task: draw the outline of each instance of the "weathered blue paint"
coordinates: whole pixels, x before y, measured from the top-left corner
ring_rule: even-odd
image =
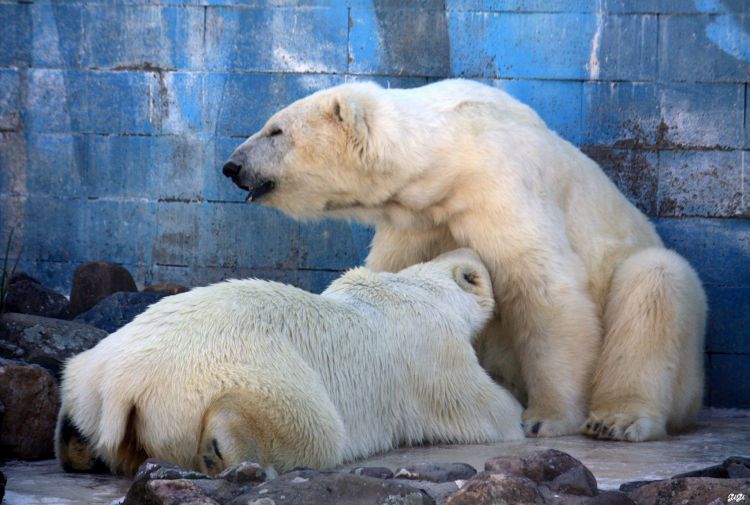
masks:
[[[320,292],[343,270],[363,263],[373,233],[371,228],[340,222],[297,223],[274,211],[244,204],[244,194],[221,175],[220,167],[231,151],[280,107],[319,89],[348,81],[373,80],[389,87],[414,87],[448,76],[474,78],[505,90],[536,109],[550,127],[588,153],[636,205],[653,218],[666,243],[693,262],[707,288],[711,310],[707,334],[708,403],[750,407],[750,395],[735,375],[750,368],[747,332],[750,291],[749,107],[750,2],[743,0],[346,0],[103,0],[97,2],[40,0],[32,2],[0,1],[0,237],[3,241],[14,225],[24,248],[21,267],[55,289],[68,290],[74,268],[83,261],[104,259],[124,264],[141,284],[168,280],[197,286],[230,277],[262,276]]]

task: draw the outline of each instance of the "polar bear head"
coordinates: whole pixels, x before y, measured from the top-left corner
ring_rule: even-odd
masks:
[[[422,326],[428,321],[444,324],[452,316],[457,323],[456,327],[469,329],[467,336],[471,340],[482,330],[493,313],[494,301],[492,286],[489,272],[476,253],[470,249],[462,248],[443,254],[428,262],[415,264],[396,273],[375,272],[366,268],[357,268],[349,271],[330,285],[323,295],[329,297],[345,299],[352,303],[360,302],[375,307],[384,313],[392,312],[393,320],[399,321],[399,325],[406,325],[409,321]]]
[[[408,136],[413,135],[403,128],[398,116],[404,114],[393,104],[393,90],[386,90],[373,83],[350,83],[320,91],[297,101],[273,115],[260,130],[237,147],[223,168],[223,173],[241,188],[248,191],[248,199],[279,209],[296,218],[315,217],[325,214],[356,218],[363,217],[346,211],[382,208],[420,172],[419,160],[425,158],[418,153],[417,141],[410,142]]]

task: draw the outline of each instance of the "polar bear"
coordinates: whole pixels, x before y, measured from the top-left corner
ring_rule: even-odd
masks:
[[[494,304],[489,274],[474,252],[463,248],[396,273],[375,273],[363,267],[349,271],[318,296],[290,286],[261,280],[228,281],[162,299],[129,324],[70,361],[65,368],[61,387],[62,399],[56,438],[57,457],[66,470],[85,471],[104,466],[118,473],[132,474],[146,457],[156,457],[212,474],[245,460],[256,460],[273,472],[300,466],[327,468],[404,444],[493,442],[523,438],[520,405],[510,393],[494,383],[479,363],[471,343],[491,316]]]
[[[339,217],[374,224],[376,231],[366,265],[376,271],[396,271],[459,246],[476,250],[491,272],[499,317],[494,319],[477,345],[482,364],[526,403],[523,426],[528,436],[558,436],[582,431],[593,437],[637,441],[659,438],[692,422],[701,404],[703,388],[702,354],[706,311],[705,294],[697,274],[683,258],[665,248],[651,223],[623,196],[595,162],[550,130],[534,111],[502,91],[479,83],[461,79],[443,81],[413,89],[384,89],[373,83],[350,83],[311,94],[273,115],[262,129],[239,146],[223,167],[223,173],[248,192],[248,198],[298,218]]]

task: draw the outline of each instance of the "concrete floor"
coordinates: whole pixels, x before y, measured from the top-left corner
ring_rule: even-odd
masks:
[[[703,413],[696,428],[686,433],[661,441],[636,444],[621,442],[603,442],[576,436],[553,439],[527,439],[516,443],[466,446],[437,446],[402,449],[343,466],[347,469],[359,466],[386,466],[394,470],[400,466],[422,462],[466,462],[481,470],[486,459],[501,455],[516,455],[542,448],[554,448],[567,452],[580,460],[592,470],[601,489],[615,489],[623,482],[666,478],[675,474],[716,464],[731,455],[750,456],[750,411],[724,410],[712,409]],[[8,480],[4,505],[80,505],[107,504],[124,495],[129,484],[128,480],[110,477],[64,474],[54,461],[36,462],[11,462],[0,468]]]

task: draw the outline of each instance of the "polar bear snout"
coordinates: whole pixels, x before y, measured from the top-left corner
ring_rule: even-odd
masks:
[[[244,190],[248,191],[247,202],[256,201],[274,189],[276,185],[274,181],[260,175],[251,170],[243,169],[243,165],[237,163],[230,158],[224,165],[221,172],[227,177],[231,179],[235,185]]]

